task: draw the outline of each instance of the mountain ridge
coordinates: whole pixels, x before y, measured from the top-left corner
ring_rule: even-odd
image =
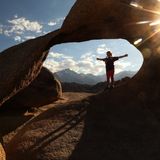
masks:
[[[102,82],[106,81],[106,77],[105,73],[104,75],[99,75],[97,76],[92,74],[88,74],[78,73],[68,68],[63,70],[62,70],[54,73],[54,74],[58,80],[60,80],[62,82],[66,82],[71,83],[76,82],[74,83],[85,84],[94,85],[100,82]],[[129,78],[133,77],[136,73],[135,71],[123,71],[117,74],[115,74],[115,81],[120,80],[125,77],[129,77]]]

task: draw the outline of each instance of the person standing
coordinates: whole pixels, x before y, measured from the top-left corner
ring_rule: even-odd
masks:
[[[114,73],[115,69],[114,66],[114,62],[121,58],[127,57],[129,55],[127,54],[121,56],[113,57],[112,58],[112,53],[109,51],[106,52],[107,57],[105,58],[97,58],[97,60],[103,61],[105,62],[106,70],[107,84],[107,88],[111,88],[110,87],[114,88]]]

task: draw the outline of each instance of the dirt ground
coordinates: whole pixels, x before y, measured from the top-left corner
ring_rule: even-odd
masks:
[[[3,141],[4,145],[8,144],[10,141],[17,133],[21,128],[35,118],[41,114],[52,108],[53,108],[65,105],[72,103],[76,103],[76,101],[80,101],[90,96],[95,95],[92,93],[82,93],[68,92],[64,92],[62,97],[59,100],[52,103],[48,105],[43,106],[38,108],[36,108],[30,111],[27,111],[24,113],[23,114],[18,112],[18,114],[16,111],[12,113],[5,113],[1,114],[0,119],[0,123],[1,133],[3,136]]]

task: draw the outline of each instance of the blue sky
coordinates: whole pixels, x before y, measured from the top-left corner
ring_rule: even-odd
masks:
[[[35,0],[31,1],[25,0],[16,0],[12,1],[6,0],[0,0],[1,3],[0,8],[0,45],[0,52],[7,48],[16,44],[20,43],[29,39],[34,38],[47,33],[51,31],[55,30],[61,26],[66,16],[76,0]],[[136,71],[141,67],[143,59],[140,53],[133,45],[129,44],[126,40],[119,39],[117,40],[94,40],[85,42],[77,43],[68,43],[54,46],[50,51],[50,53],[44,65],[54,72],[67,68],[74,70],[80,73],[105,74],[104,63],[96,60],[96,57],[105,57],[105,53],[107,50],[111,50],[114,56],[125,54],[129,54],[129,56],[116,62],[116,73],[126,70]]]

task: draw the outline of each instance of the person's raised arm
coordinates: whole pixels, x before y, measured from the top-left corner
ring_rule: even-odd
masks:
[[[119,56],[118,58],[123,58],[128,56],[128,54],[124,54],[126,55]]]
[[[98,60],[104,61],[106,59],[104,58],[95,58]]]

